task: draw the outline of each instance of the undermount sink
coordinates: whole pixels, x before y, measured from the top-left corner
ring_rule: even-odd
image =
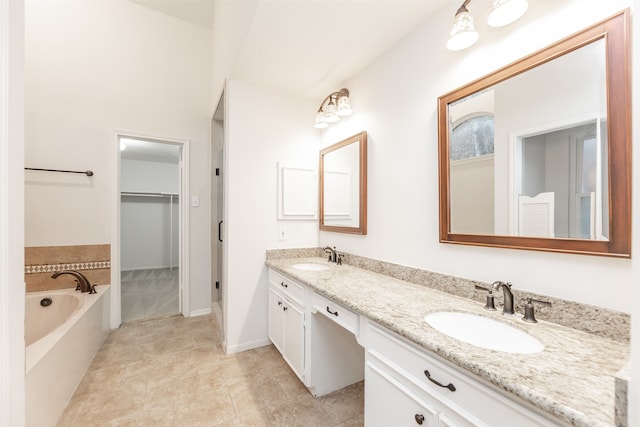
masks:
[[[313,271],[319,271],[328,270],[329,266],[323,264],[315,263],[298,263],[300,264],[296,264],[292,265],[292,267],[300,270]]]
[[[455,339],[469,344],[487,349],[510,353],[518,353],[525,354],[538,353],[544,349],[544,345],[538,340],[525,332],[504,323],[482,316],[468,313],[456,312],[435,312],[425,316],[424,320],[435,329]]]

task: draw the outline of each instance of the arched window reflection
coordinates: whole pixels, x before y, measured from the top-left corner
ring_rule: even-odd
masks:
[[[458,124],[453,127],[450,139],[450,160],[460,160],[494,153],[494,115],[484,114],[464,119]]]

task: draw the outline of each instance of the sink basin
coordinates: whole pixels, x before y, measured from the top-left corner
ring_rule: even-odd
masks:
[[[468,313],[456,312],[437,312],[426,315],[424,320],[435,329],[453,338],[475,346],[503,352],[527,354],[541,352],[545,346],[538,340],[525,332],[506,324],[486,317]]]
[[[298,263],[300,264],[296,264],[292,265],[292,267],[300,270],[313,271],[319,271],[328,270],[329,266],[323,264],[315,263]]]

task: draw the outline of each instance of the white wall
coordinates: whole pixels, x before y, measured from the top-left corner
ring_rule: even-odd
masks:
[[[473,12],[481,38],[476,46],[458,53],[448,52],[444,46],[455,9],[443,10],[345,85],[351,92],[355,116],[327,129],[321,145],[326,146],[363,129],[369,132],[369,210],[368,233],[366,237],[320,232],[320,245],[336,245],[339,250],[482,281],[510,280],[516,288],[632,313],[631,384],[629,402],[630,426],[640,425],[640,276],[640,259],[636,253],[630,260],[599,257],[442,244],[438,243],[437,97],[631,5],[635,5],[634,30],[640,29],[640,0],[593,1],[569,0],[558,2],[530,2],[530,9],[521,21],[501,29],[488,29],[484,9],[489,10],[488,0],[472,2]],[[640,173],[633,173],[633,206],[640,206]],[[640,43],[632,43],[634,51],[634,76],[640,68]],[[640,234],[635,223],[631,243],[636,252],[640,247]],[[640,86],[632,83],[634,106],[640,105]],[[633,108],[633,128],[640,129],[640,108]],[[640,165],[640,150],[633,150],[633,165]],[[638,145],[638,132],[634,132],[634,146]]]
[[[277,221],[277,162],[293,166],[317,168],[319,153],[319,136],[313,127],[314,107],[312,103],[261,87],[237,80],[229,80],[225,94],[227,101],[225,123],[226,133],[224,182],[225,188],[225,209],[224,250],[228,261],[223,282],[223,296],[226,300],[226,344],[228,353],[268,343],[267,318],[268,281],[265,261],[265,248],[276,248],[315,247],[317,242],[318,221]],[[287,227],[287,241],[278,241],[279,226]]]
[[[23,217],[24,195],[24,173],[23,169],[24,147],[24,1],[19,0],[10,2],[0,1],[0,221],[0,295],[0,379],[0,426],[22,426],[25,422],[25,400],[24,291],[24,221]]]
[[[365,128],[369,135],[369,233],[365,238],[324,232],[320,233],[320,245],[335,245],[340,250],[482,281],[509,280],[517,288],[631,313],[633,306],[629,297],[632,287],[631,260],[440,244],[438,238],[437,97],[445,93],[623,9],[630,1],[595,2],[586,10],[578,0],[559,2],[531,2],[529,11],[522,20],[511,26],[489,30],[485,23],[489,5],[474,2],[474,14],[481,38],[477,45],[468,50],[456,53],[447,51],[445,45],[453,12],[445,9],[346,84],[352,94],[355,116],[327,129],[323,138],[323,147]],[[616,283],[616,293],[604,287],[604,283]]]
[[[219,100],[223,92],[226,79],[231,77],[239,53],[244,43],[257,8],[260,1],[253,0],[249,1],[214,1],[214,21],[212,25],[212,48],[214,64],[212,68],[212,96],[215,101]]]
[[[177,163],[167,163],[163,162],[121,159],[121,179],[120,186],[121,192],[166,193],[175,194],[179,194],[180,190],[180,171]]]
[[[95,171],[92,178],[29,172],[26,185],[26,246],[101,244],[110,242],[111,193],[116,180],[112,168],[112,157],[116,154],[116,130],[137,135],[174,140],[190,140],[190,194],[200,197],[200,206],[190,209],[190,254],[191,310],[196,311],[210,308],[209,230],[210,207],[209,192],[209,133],[211,106],[211,31],[124,0],[104,1],[29,1],[26,7],[26,166]]]
[[[138,269],[175,267],[179,265],[179,211],[180,173],[178,164],[148,161],[121,159],[121,192],[159,193],[172,194],[176,197],[162,196],[142,196],[122,195],[121,200],[121,242],[121,271]]]

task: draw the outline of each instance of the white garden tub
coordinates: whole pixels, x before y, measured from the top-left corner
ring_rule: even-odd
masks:
[[[26,415],[27,427],[47,427],[55,425],[89,365],[108,334],[109,322],[110,285],[96,286],[97,294],[81,293],[72,289],[27,293],[25,311],[26,373]]]

